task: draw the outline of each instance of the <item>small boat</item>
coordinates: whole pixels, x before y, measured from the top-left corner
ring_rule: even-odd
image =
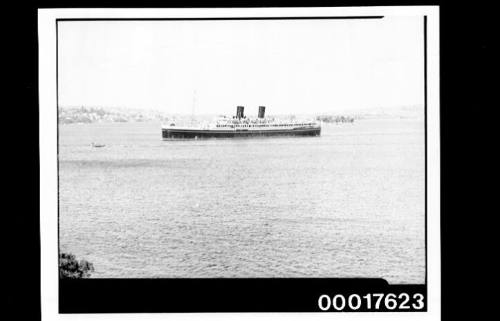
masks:
[[[92,146],[92,147],[97,148],[105,147],[105,144],[95,143],[93,141]]]

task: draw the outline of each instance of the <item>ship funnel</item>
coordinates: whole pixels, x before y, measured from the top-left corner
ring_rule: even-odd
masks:
[[[244,118],[244,106],[237,106],[237,112],[236,117],[239,118]]]
[[[265,116],[265,106],[259,106],[258,117],[259,118],[264,118]]]

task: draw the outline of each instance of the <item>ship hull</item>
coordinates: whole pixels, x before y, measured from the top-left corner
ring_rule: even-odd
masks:
[[[162,128],[162,136],[164,140],[173,139],[197,139],[220,138],[244,138],[265,137],[288,136],[320,136],[321,132],[321,128],[305,128],[266,130],[214,130],[188,129],[166,128]]]

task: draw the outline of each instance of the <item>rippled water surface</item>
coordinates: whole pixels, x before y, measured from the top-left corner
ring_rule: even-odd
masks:
[[[234,140],[162,141],[160,123],[128,123],[61,125],[59,158],[60,182],[60,249],[92,262],[96,270],[92,277],[372,277],[383,277],[393,283],[423,283],[425,270],[424,215],[424,122],[411,120],[362,120],[351,124],[324,126],[321,137],[271,138]],[[91,148],[92,141],[105,144],[103,148]]]

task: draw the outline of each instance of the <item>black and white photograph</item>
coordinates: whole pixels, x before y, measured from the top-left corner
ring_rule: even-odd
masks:
[[[411,11],[378,8],[320,9],[182,9],[139,11],[105,9],[81,11],[39,10],[50,23],[51,36],[41,37],[40,50],[50,46],[52,63],[41,66],[51,72],[52,93],[40,115],[52,119],[46,132],[50,146],[51,200],[57,199],[56,211],[50,211],[50,276],[58,282],[112,282],[116,280],[187,280],[240,280],[379,279],[389,286],[417,285],[427,289],[430,276],[429,250],[437,244],[429,244],[429,220],[439,220],[439,212],[429,210],[428,190],[438,188],[427,167],[435,167],[435,138],[438,112],[436,78],[435,42],[436,8],[426,7]],[[316,311],[338,311],[338,300],[315,296]],[[427,311],[426,292],[408,297],[412,310]],[[346,295],[346,304],[354,311],[357,305]],[[358,295],[360,305],[367,303]],[[57,254],[57,271],[53,262]]]

